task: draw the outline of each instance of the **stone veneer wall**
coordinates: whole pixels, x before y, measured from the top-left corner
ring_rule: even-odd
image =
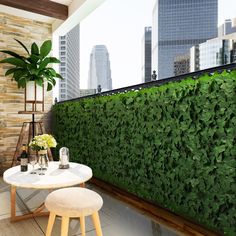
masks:
[[[18,89],[16,82],[11,80],[11,78],[4,76],[6,70],[10,66],[7,64],[0,64],[0,175],[6,168],[10,167],[18,139],[22,124],[25,121],[31,121],[32,115],[24,115],[18,114],[18,111],[24,110],[24,89]],[[7,14],[0,12],[0,50],[12,50],[20,54],[25,53],[21,46],[13,39],[15,38],[23,42],[27,47],[33,43],[31,42],[41,43],[47,39],[51,39],[52,33],[51,24],[36,21]],[[47,92],[45,104],[45,110],[49,111],[52,104],[52,93]],[[45,115],[35,115],[37,120],[44,119]],[[0,52],[0,60],[6,57],[6,55]]]

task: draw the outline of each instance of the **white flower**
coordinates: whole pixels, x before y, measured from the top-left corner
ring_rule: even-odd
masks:
[[[39,135],[34,137],[32,141],[30,142],[29,147],[30,145],[32,149],[37,151],[42,150],[44,150],[52,147],[56,147],[57,143],[55,139],[52,135],[46,134],[42,134],[44,135]]]

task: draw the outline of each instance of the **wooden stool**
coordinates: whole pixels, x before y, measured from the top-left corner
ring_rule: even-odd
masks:
[[[46,236],[50,236],[51,234],[56,215],[62,217],[61,230],[61,236],[68,236],[69,218],[80,218],[80,223],[82,236],[85,236],[85,216],[92,215],[92,217],[96,232],[97,236],[102,236],[102,232],[98,212],[103,205],[103,201],[100,195],[93,191],[85,188],[77,187],[73,187],[69,188],[65,188],[57,190],[49,194],[46,199],[45,204],[46,207],[50,212],[48,223],[47,227]]]

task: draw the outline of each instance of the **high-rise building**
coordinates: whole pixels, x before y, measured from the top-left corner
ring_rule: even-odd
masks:
[[[199,45],[196,45],[190,48],[190,72],[192,72],[200,70],[200,66],[199,62],[200,64],[199,57]]]
[[[220,66],[225,64],[232,63],[234,62],[235,58],[235,47],[236,41],[229,39],[216,38],[208,40],[207,41],[191,48],[190,52],[196,48],[197,46],[199,50],[199,53],[194,55],[195,54],[190,53],[190,64],[191,64],[190,68],[194,68],[194,63],[196,63],[196,60],[199,67],[199,69],[202,70],[212,67]]]
[[[78,25],[75,27],[68,33],[64,36],[60,36],[59,39],[59,57],[61,61],[59,68],[60,73],[64,79],[65,80],[60,80],[59,85],[59,101],[61,101],[75,98],[79,96],[80,80],[80,26]]]
[[[236,39],[233,43],[233,44],[231,52],[231,63],[235,63],[236,61]]]
[[[153,10],[152,40],[152,70],[157,70],[158,79],[169,77],[174,75],[174,57],[188,53],[190,48],[195,45],[206,41],[211,38],[217,37],[218,9],[218,0],[157,0]]]
[[[80,89],[79,92],[80,92],[79,97],[82,97],[90,95],[96,94],[96,91],[98,90],[94,89]]]
[[[188,73],[190,72],[190,55],[188,54],[184,54],[186,55],[180,55],[175,57],[174,62],[174,74],[175,76]]]
[[[236,32],[236,18],[232,19],[233,20],[229,19],[225,20],[224,24],[221,25],[218,29],[218,37],[220,37],[231,34]]]
[[[152,73],[151,68],[151,62],[152,50],[151,46],[152,36],[152,28],[150,27],[145,27],[144,31],[144,35],[142,41],[142,62],[142,80],[143,82],[147,82],[151,81],[151,77]]]
[[[90,55],[90,65],[89,74],[88,85],[88,89],[97,89],[100,84],[102,91],[107,91],[112,89],[112,82],[110,64],[109,54],[107,49],[105,45],[95,45],[92,50],[91,54]]]

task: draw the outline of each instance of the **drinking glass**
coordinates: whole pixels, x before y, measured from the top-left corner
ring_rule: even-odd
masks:
[[[46,163],[46,159],[45,154],[40,154],[38,159],[38,163],[40,167],[40,170],[39,175],[45,175],[44,170]]]
[[[37,156],[35,155],[30,155],[29,160],[30,164],[32,165],[33,169],[30,173],[31,174],[37,174],[37,173],[34,168],[34,167],[37,162]]]

